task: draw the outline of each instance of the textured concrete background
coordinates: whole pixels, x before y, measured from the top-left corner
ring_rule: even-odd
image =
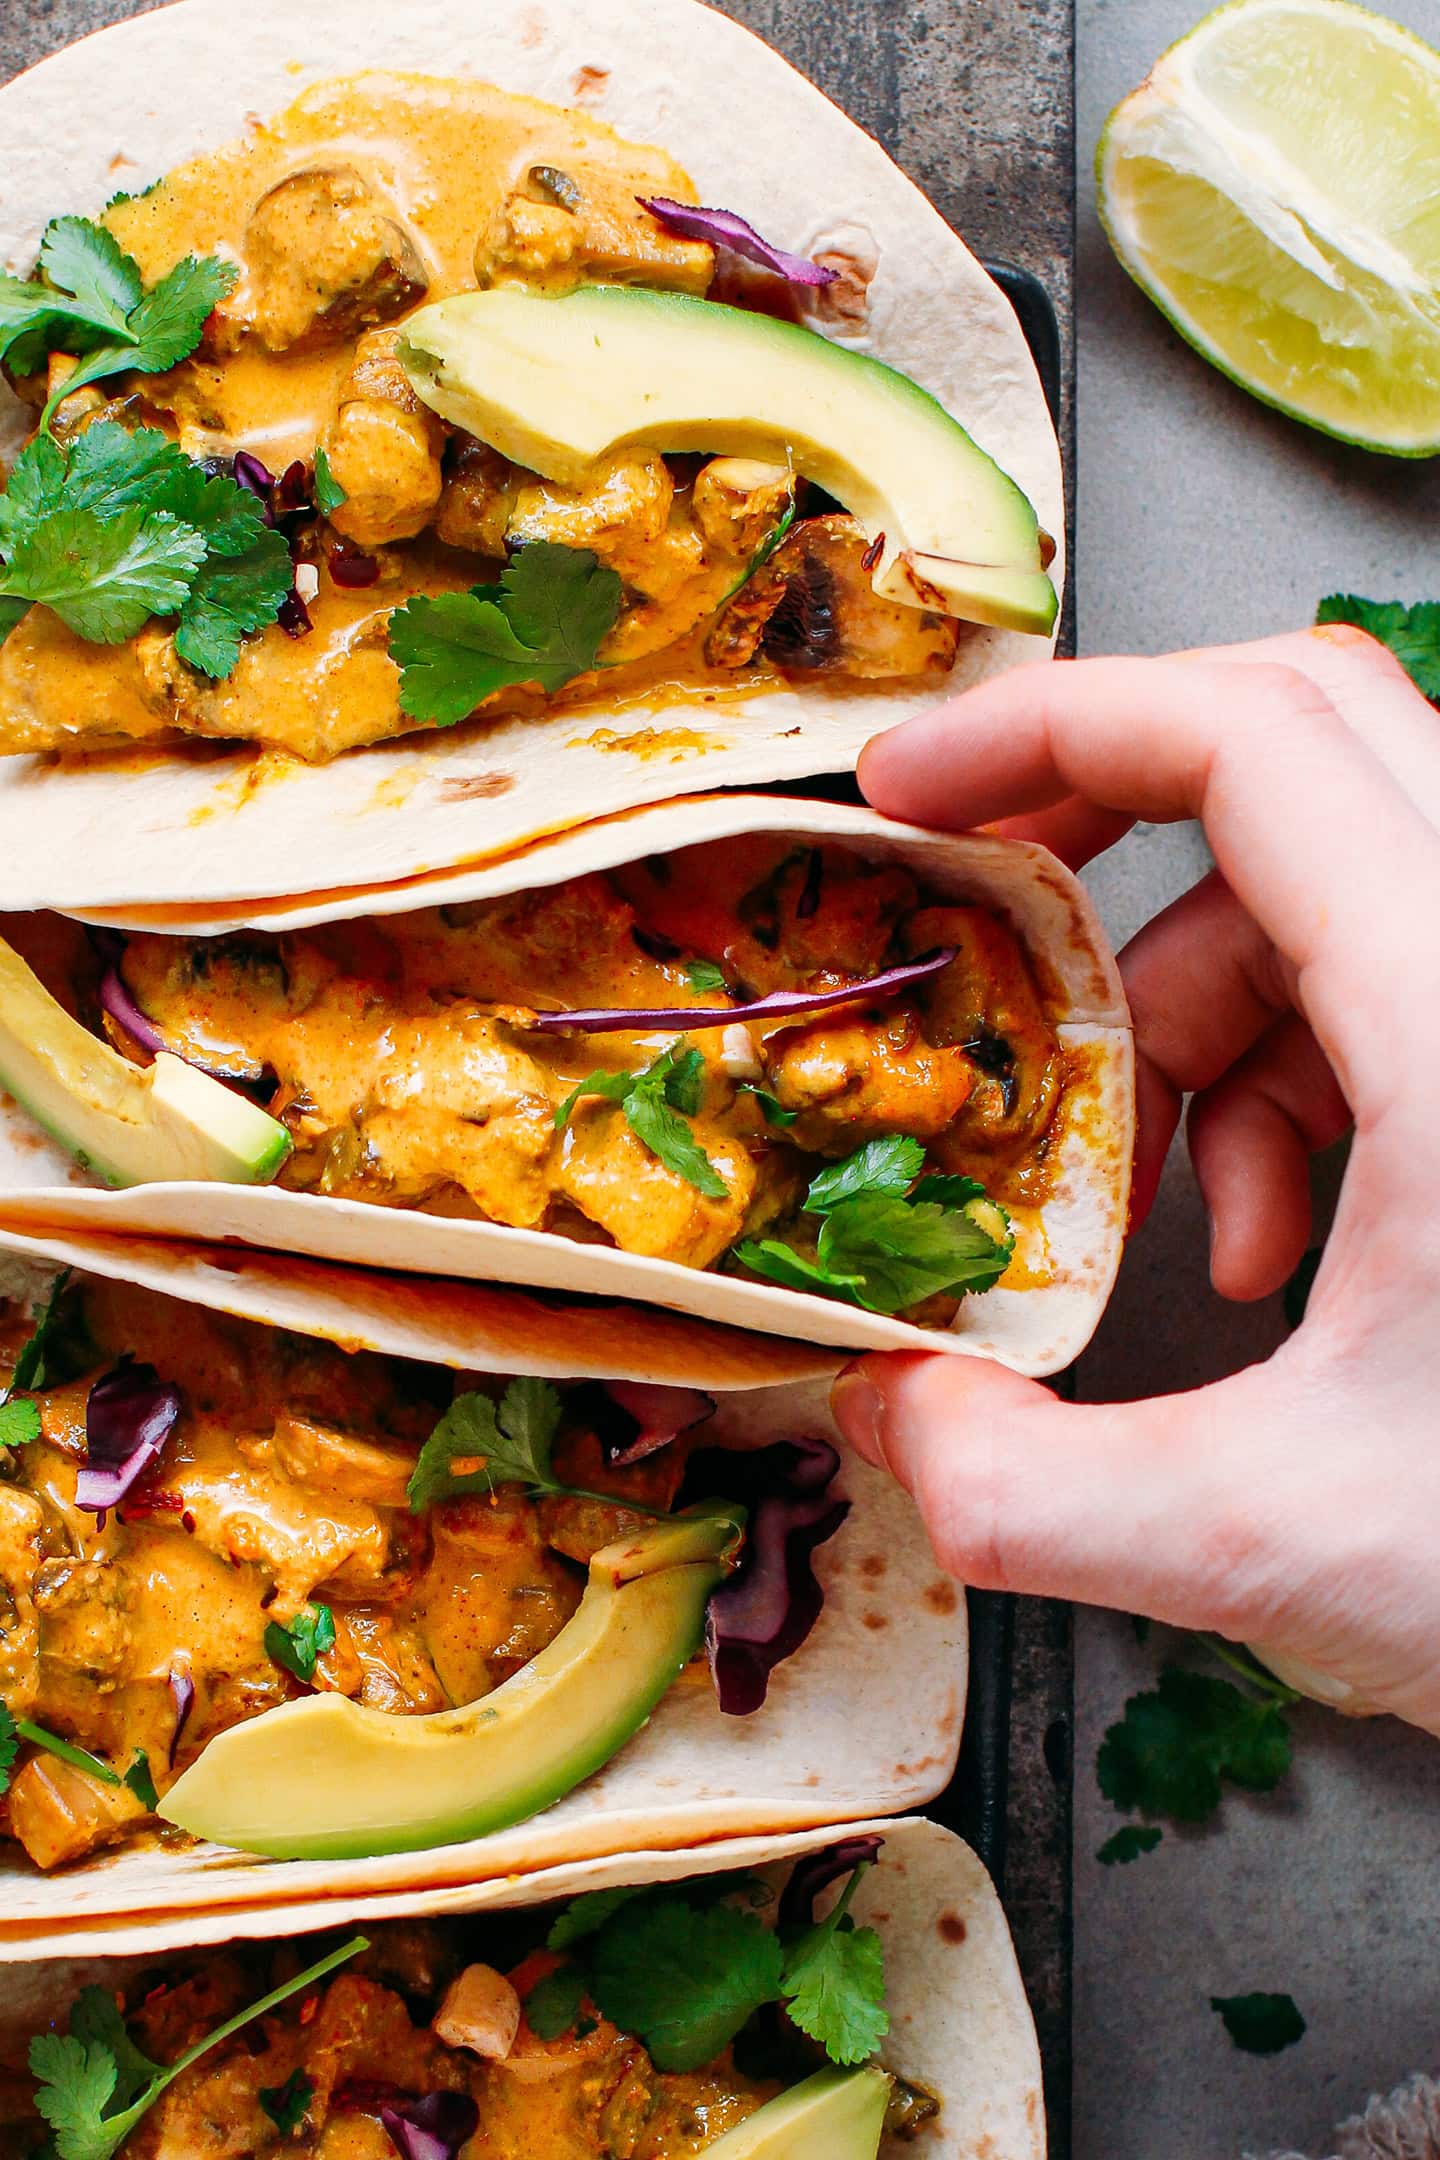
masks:
[[[1079,1615],[1076,1760],[1075,2150],[1081,2160],[1209,2160],[1291,2141],[1319,2150],[1327,2126],[1368,2092],[1436,2059],[1440,1893],[1440,1751],[1389,1726],[1355,1729],[1315,1711],[1298,1716],[1299,1766],[1282,1797],[1229,1802],[1219,1831],[1178,1840],[1126,1871],[1097,1869],[1091,1856],[1114,1822],[1093,1788],[1094,1749],[1127,1694],[1153,1678],[1165,1645],[1138,1646],[1126,1622],[1090,1612]],[[1261,633],[1307,619],[1318,595],[1337,586],[1412,598],[1440,591],[1435,471],[1344,452],[1253,406],[1191,355],[1115,268],[1095,225],[1087,173],[1102,116],[1202,9],[1203,0],[1079,0],[1080,643],[1085,650],[1146,650]],[[731,11],[767,36],[882,139],[982,254],[1014,260],[1047,278],[1068,329],[1071,10],[1063,0],[773,0],[729,0]],[[1089,1396],[1183,1387],[1266,1352],[1281,1325],[1274,1308],[1225,1308],[1207,1291],[1204,1226],[1183,1166],[1175,1163],[1082,1380]],[[1040,1742],[1063,1697],[1064,1621],[1044,1606],[1023,1616],[1010,1903],[1055,2069],[1063,2073],[1065,1886],[1053,1863],[1064,1810]],[[1204,858],[1192,834],[1140,834],[1094,876],[1115,933],[1125,935],[1189,881]],[[105,20],[140,11],[146,0],[0,0],[0,76]],[[1291,1989],[1311,2023],[1304,2043],[1271,2063],[1237,2055],[1206,2006],[1209,1993]],[[1396,0],[1391,10],[1440,43],[1440,0]],[[1064,2095],[1053,2089],[1054,2129],[1064,2137]]]
[[[1153,1679],[1165,1644],[1138,1645],[1126,1621],[1084,1611],[1077,1616],[1074,2151],[1084,2160],[1204,2160],[1291,2144],[1314,2153],[1336,2118],[1415,2068],[1440,2069],[1440,1748],[1389,1723],[1357,1727],[1313,1709],[1296,1716],[1297,1768],[1271,1801],[1228,1798],[1219,1830],[1177,1839],[1127,1869],[1099,1869],[1092,1855],[1117,1820],[1094,1787],[1093,1762],[1101,1733],[1130,1692]],[[1097,226],[1089,171],[1103,117],[1204,10],[1205,0],[1078,0],[1079,639],[1082,651],[1147,651],[1261,635],[1308,621],[1320,596],[1336,588],[1411,600],[1440,593],[1436,466],[1373,458],[1330,443],[1255,405],[1194,356],[1119,271]],[[1227,1308],[1208,1291],[1204,1224],[1185,1168],[1175,1160],[1159,1208],[1130,1253],[1118,1297],[1081,1379],[1089,1396],[1126,1396],[1190,1386],[1267,1353],[1283,1324],[1275,1306]],[[1202,855],[1190,833],[1135,836],[1092,880],[1115,932],[1124,936],[1192,879]],[[1209,1994],[1290,1990],[1310,2023],[1302,2043],[1268,2062],[1237,2054],[1206,2004]],[[1385,0],[1385,10],[1440,44],[1440,0]]]

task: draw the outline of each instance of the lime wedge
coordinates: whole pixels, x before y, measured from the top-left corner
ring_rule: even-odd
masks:
[[[1101,218],[1123,265],[1196,350],[1254,395],[1318,429],[1385,453],[1418,456],[1440,452],[1440,54],[1403,28],[1346,0],[1237,0],[1211,14],[1161,58],[1145,82],[1114,110],[1101,137],[1097,162]]]

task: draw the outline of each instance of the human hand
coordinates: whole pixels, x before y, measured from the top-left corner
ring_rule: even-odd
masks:
[[[1139,1119],[1135,1220],[1149,1207],[1185,1093],[1191,1156],[1212,1222],[1211,1277],[1229,1298],[1266,1296],[1292,1273],[1309,1237],[1308,1155],[1354,1126],[1354,1141],[1333,1227],[1302,1327],[1265,1363],[1190,1393],[1119,1405],[1065,1405],[1044,1387],[982,1360],[909,1354],[865,1356],[836,1381],[833,1407],[847,1438],[916,1495],[941,1564],[969,1583],[1111,1605],[1263,1646],[1284,1674],[1308,1667],[1346,1707],[1384,1709],[1440,1733],[1440,982],[1440,720],[1389,654],[1362,633],[1339,626],[1211,653],[1039,665],[990,682],[870,743],[859,766],[862,789],[882,812],[948,828],[993,823],[1082,863],[1139,819],[1201,819],[1218,868],[1141,932],[1121,958],[1136,1025]]]

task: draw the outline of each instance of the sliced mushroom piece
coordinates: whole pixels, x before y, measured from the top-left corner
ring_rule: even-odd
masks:
[[[403,313],[425,292],[429,279],[416,245],[389,206],[348,165],[313,167],[290,175],[261,197],[246,227],[243,252],[248,272],[248,293],[242,304],[244,326],[269,350],[277,353],[336,342]]]
[[[481,1962],[468,1965],[450,1984],[432,2021],[432,2030],[445,2045],[454,2049],[464,2048],[489,2060],[504,2061],[511,2053],[519,2028],[522,2006],[513,1984],[497,1970]]]
[[[515,282],[560,292],[584,282],[637,283],[703,295],[709,286],[715,261],[712,247],[670,234],[638,201],[634,175],[621,168],[531,165],[479,235],[474,260],[476,280],[481,287]]]
[[[692,499],[695,518],[709,545],[748,561],[774,532],[794,496],[795,478],[787,468],[751,458],[725,456],[712,459],[703,466],[694,483]]]
[[[800,522],[765,567],[751,578],[722,616],[707,642],[706,657],[712,666],[739,668],[761,657],[783,673],[832,673],[867,679],[908,676],[950,666],[958,639],[958,624],[947,616],[881,599],[873,590],[864,533],[854,520],[842,514],[829,514]]]
[[[445,545],[494,558],[506,556],[506,532],[513,515],[521,475],[513,465],[492,448],[468,436],[456,436],[447,449],[444,466],[444,484],[435,521],[435,534]]]

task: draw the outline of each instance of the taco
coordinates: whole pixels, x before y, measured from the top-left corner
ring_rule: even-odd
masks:
[[[0,1016],[0,1078],[124,1195],[66,1187],[28,1118],[11,1118],[0,1173],[0,1220],[240,1237],[267,1247],[648,1299],[724,1321],[840,1345],[945,1345],[1047,1372],[1076,1356],[1103,1309],[1123,1239],[1132,1125],[1129,1022],[1113,964],[1080,885],[1042,850],[992,837],[927,835],[854,809],[743,797],[679,802],[569,834],[508,863],[407,888],[374,915],[375,894],[288,907],[230,934],[102,933],[53,917],[10,920],[7,932],[88,1030],[11,983]],[[180,1132],[147,1105],[181,1081],[215,1105]],[[135,1098],[128,1122],[112,1112],[115,1090]]]
[[[976,1857],[951,1833],[913,1819],[783,1840],[733,1840],[670,1856],[636,1855],[597,1869],[561,1868],[492,1888],[464,1917],[407,1916],[369,1928],[150,1956],[0,1969],[0,2131],[16,2154],[38,2153],[47,2121],[58,2126],[57,2160],[105,2151],[118,2160],[261,2160],[295,2151],[371,2160],[671,2160],[870,2160],[918,2149],[942,2159],[1042,2160],[1045,2142],[1036,2040],[1000,1905]],[[91,2072],[87,2101],[76,2099],[76,2059]]]
[[[942,1786],[953,1758],[965,1672],[961,1599],[936,1573],[911,1505],[857,1463],[841,1468],[818,1390],[735,1391],[738,1346],[694,1340],[691,1386],[499,1373],[505,1292],[451,1339],[447,1285],[379,1321],[386,1349],[341,1348],[374,1291],[333,1269],[318,1287],[250,1259],[194,1302],[200,1255],[151,1250],[137,1270],[112,1251],[107,1274],[53,1274],[5,1306],[0,1515],[4,1931],[21,1939],[102,1915],[462,1881],[561,1859],[920,1802]],[[876,1562],[898,1570],[885,1615],[870,1612]],[[571,1346],[567,1308],[550,1312],[550,1368]],[[919,1763],[907,1743],[918,1715],[932,1736]],[[166,1824],[215,1840],[195,1847]]]
[[[311,25],[284,0],[188,0],[84,39],[2,90],[10,274],[0,285],[0,354],[12,389],[0,417],[14,465],[0,520],[0,811],[9,810],[0,907],[272,896],[308,884],[380,883],[510,850],[566,825],[680,792],[848,768],[868,735],[925,701],[1049,649],[1062,573],[1060,459],[1041,388],[1011,308],[940,218],[870,140],[755,37],[692,0],[654,0],[644,10],[553,0],[475,18],[452,0],[350,0]]]

